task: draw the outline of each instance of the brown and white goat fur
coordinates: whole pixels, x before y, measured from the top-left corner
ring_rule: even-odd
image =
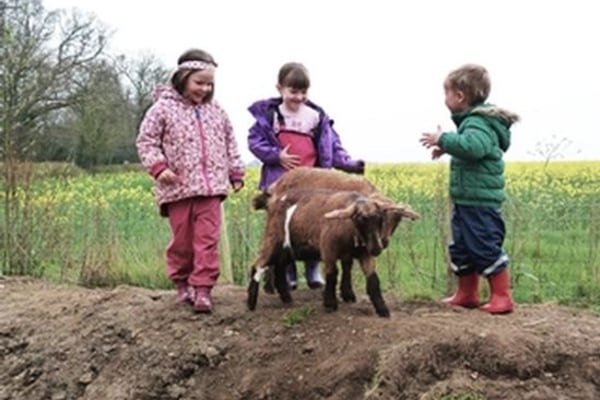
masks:
[[[337,260],[341,260],[343,265],[342,288],[342,297],[344,301],[355,301],[356,298],[352,290],[350,271],[353,259],[358,259],[367,281],[367,293],[379,316],[388,317],[389,311],[382,297],[378,278],[375,268],[375,259],[383,250],[382,229],[385,212],[393,208],[398,212],[412,218],[417,215],[406,206],[385,203],[366,197],[358,192],[322,190],[288,190],[280,194],[271,196],[267,205],[267,221],[259,255],[252,267],[250,284],[248,290],[248,306],[251,311],[256,307],[259,283],[265,271],[272,265],[276,288],[283,302],[291,302],[291,297],[285,277],[285,270],[288,264],[294,260],[323,260],[326,282],[323,294],[323,302],[325,309],[337,310],[337,299],[335,291],[337,284]]]
[[[264,208],[270,196],[278,196],[288,190],[295,189],[318,189],[352,191],[358,192],[372,199],[380,201],[382,203],[395,204],[395,201],[385,195],[363,176],[331,169],[304,167],[298,167],[287,172],[267,188],[266,192],[256,197],[254,203],[256,209]],[[402,218],[403,214],[395,208],[391,207],[385,211],[383,226],[382,237],[384,247],[388,247],[390,239]]]
[[[336,170],[330,169],[303,167],[299,167],[287,172],[267,188],[266,192],[254,198],[253,205],[255,209],[267,209],[270,197],[281,196],[286,190],[296,190],[321,189],[345,191],[356,191],[367,197],[378,201],[384,204],[395,205],[394,201],[381,192],[363,176],[351,174]],[[381,236],[384,248],[388,247],[390,239],[400,222],[402,218],[406,216],[404,212],[395,207],[385,207]],[[274,293],[273,278],[268,270],[265,279],[265,292]],[[411,210],[411,219],[418,219],[419,215]],[[343,268],[342,287],[347,279],[344,273],[347,268]]]

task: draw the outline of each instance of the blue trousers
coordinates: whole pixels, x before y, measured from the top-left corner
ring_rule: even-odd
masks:
[[[452,232],[452,241],[449,246],[451,261],[451,267],[456,275],[463,276],[478,273],[487,277],[498,273],[507,266],[509,259],[507,254],[502,248],[505,236],[505,224],[499,209],[487,207],[476,207],[455,205],[453,210],[451,226]]]

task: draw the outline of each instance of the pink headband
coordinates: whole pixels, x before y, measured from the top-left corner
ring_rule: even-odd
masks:
[[[178,65],[179,70],[183,69],[202,70],[213,70],[215,69],[214,65],[207,62],[201,61],[186,61]]]

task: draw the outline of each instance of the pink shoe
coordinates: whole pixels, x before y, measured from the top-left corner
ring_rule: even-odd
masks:
[[[193,297],[192,288],[184,281],[177,281],[176,284],[177,293],[176,296],[176,303],[181,304],[188,305],[192,305],[194,301],[193,302]]]
[[[212,301],[210,292],[210,288],[206,287],[195,287],[195,298],[193,303],[193,307],[195,311],[203,313],[211,313],[213,305],[212,306]]]

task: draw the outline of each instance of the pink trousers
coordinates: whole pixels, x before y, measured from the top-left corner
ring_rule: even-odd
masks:
[[[221,219],[220,197],[195,197],[168,204],[168,217],[172,233],[172,238],[166,249],[167,275],[174,282],[186,282],[192,286],[199,286],[212,288],[216,283],[219,276],[219,243]]]

